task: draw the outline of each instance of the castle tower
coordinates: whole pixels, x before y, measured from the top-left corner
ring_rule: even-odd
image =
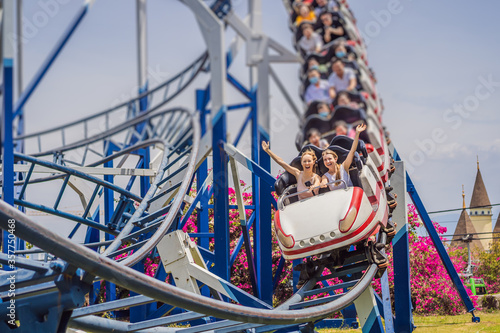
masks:
[[[457,224],[451,243],[452,246],[455,246],[465,248],[467,247],[467,243],[463,242],[463,238],[467,235],[471,235],[475,238],[479,237],[475,235],[476,229],[472,223],[468,213],[467,212],[465,202],[465,196],[462,184],[463,209]],[[483,251],[483,246],[480,240],[476,239],[471,242],[471,249],[477,248]]]
[[[485,233],[478,235],[481,238],[490,238],[492,234],[492,207],[483,181],[479,167],[479,161],[477,161],[477,173],[470,205],[470,218],[475,229],[479,233]],[[489,249],[489,245],[492,239],[482,239],[481,242],[484,249]]]

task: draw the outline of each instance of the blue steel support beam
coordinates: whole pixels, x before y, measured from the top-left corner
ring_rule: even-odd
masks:
[[[15,110],[14,117],[19,116],[22,111],[22,109],[54,62],[81,22],[87,13],[94,0],[87,0],[77,14],[58,42],[35,75],[21,94],[15,106]]]
[[[14,206],[14,158],[13,135],[13,116],[12,112],[13,100],[13,63],[12,59],[6,58],[3,61],[3,102],[2,127],[1,131],[2,137],[2,200]]]
[[[207,128],[207,112],[206,108],[208,101],[209,92],[206,90],[196,90],[196,108],[199,113],[200,121],[201,136],[205,135]],[[209,217],[207,205],[208,205],[209,197],[202,196],[200,199],[200,208],[197,212],[198,220],[197,219],[199,232],[209,232]],[[197,170],[197,186],[198,196],[200,191],[204,191],[204,185],[202,189],[202,184],[204,184],[208,173],[208,163],[205,159]],[[209,250],[209,238],[200,238],[198,241],[198,245]]]
[[[14,90],[13,73],[13,58],[14,52],[12,43],[10,41],[10,36],[14,35],[14,4],[13,0],[5,0],[3,3],[2,41],[3,57],[2,61],[3,71],[3,89],[2,93],[3,101],[3,110],[1,128],[2,170],[2,200],[11,205],[14,205],[14,157],[13,134],[13,94]],[[9,233],[5,229],[2,233],[2,252],[8,254],[8,245],[7,245]],[[3,265],[3,270],[10,270],[8,265]]]
[[[260,195],[259,186],[260,184],[258,175],[252,170],[254,165],[258,165],[259,161],[259,140],[258,121],[257,98],[256,90],[257,86],[252,89],[253,96],[252,94],[251,102],[253,105],[251,109],[251,121],[252,119],[251,128],[251,160],[246,160],[247,165],[253,166],[250,168],[247,166],[252,173],[252,202],[256,207],[254,214],[258,220],[260,217]],[[260,245],[258,238],[254,237],[254,242],[253,246],[255,255],[256,270],[258,291],[258,297],[261,298],[260,279],[259,281],[258,274],[260,270],[258,258],[260,252],[258,249]],[[255,236],[258,234],[258,223],[254,223],[253,230]]]
[[[228,158],[221,144],[225,143],[227,130],[226,125],[226,112],[225,107],[222,107],[213,118],[212,124],[213,132],[213,177],[214,199],[214,251],[216,255],[215,262],[215,274],[229,282],[230,277],[229,256],[230,256],[229,243],[230,236],[229,231],[228,182]]]
[[[259,202],[260,207],[257,234],[257,239],[260,244],[257,248],[256,255],[256,266],[259,267],[257,276],[259,285],[261,290],[261,299],[272,305],[273,286],[271,282],[273,281],[272,267],[272,239],[271,216],[272,197],[271,193],[274,189],[272,185],[262,178],[260,178],[259,191],[260,191]],[[265,171],[270,172],[271,166],[270,157],[262,148],[259,144],[259,164]],[[259,142],[264,141],[269,141],[269,135],[261,126],[259,129]]]
[[[114,201],[113,192],[109,189],[104,189],[104,219],[103,224],[107,224],[112,218],[114,211]],[[106,291],[106,302],[112,301],[116,299],[116,288],[115,284],[108,282],[105,283]],[[109,148],[104,152],[105,156],[109,156],[113,154],[113,145],[104,145]],[[104,180],[110,183],[114,182],[114,175],[104,175]],[[111,160],[102,165],[106,168],[113,168],[113,160]],[[105,233],[105,241],[112,240],[115,238],[113,235]],[[111,311],[111,317],[115,319],[115,311]]]

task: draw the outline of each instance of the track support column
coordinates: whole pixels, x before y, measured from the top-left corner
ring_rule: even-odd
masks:
[[[393,163],[396,169],[391,178],[391,186],[394,188],[393,192],[397,195],[398,201],[398,205],[394,211],[392,219],[397,223],[396,235],[392,241],[393,251],[394,281],[395,315],[395,320],[394,327],[396,332],[408,333],[413,331],[414,327],[413,322],[410,283],[409,239],[408,238],[408,214],[406,198],[406,172],[404,162],[398,161]]]

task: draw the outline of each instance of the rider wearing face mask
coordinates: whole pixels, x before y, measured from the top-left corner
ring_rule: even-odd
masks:
[[[335,57],[341,59],[350,61],[354,61],[355,59],[355,54],[351,52],[348,51],[343,42],[339,44],[334,47]]]
[[[318,70],[318,71],[322,77],[326,78],[328,75],[329,70],[328,65],[324,64],[320,64],[316,58],[312,57],[307,61],[308,65],[308,70],[312,70],[313,69]]]
[[[330,116],[331,112],[329,105],[326,103],[322,102],[317,104],[317,112],[321,117],[326,118],[329,116]]]
[[[313,69],[308,71],[308,75],[309,85],[306,90],[304,97],[305,103],[309,104],[313,101],[319,101],[329,103],[331,103],[331,99],[329,95],[329,86],[328,81],[320,79],[320,74],[317,69]]]

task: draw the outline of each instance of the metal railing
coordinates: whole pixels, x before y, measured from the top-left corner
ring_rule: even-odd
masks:
[[[343,189],[347,191],[348,189],[347,182],[346,184],[345,180],[339,179],[341,180],[336,180],[325,184],[310,188],[311,189],[301,191],[296,193],[286,194],[298,186],[296,184],[288,186],[283,193],[286,195],[279,196],[278,201],[278,208],[279,210],[283,210],[286,205],[290,204],[291,203],[285,204],[284,205],[284,201],[289,198],[297,196],[303,193],[311,192],[314,197],[314,190],[316,189],[325,188],[326,186],[338,183],[343,183],[344,187],[343,188],[339,187],[339,188],[333,190],[336,190]],[[310,198],[309,196],[308,198],[298,199],[299,202],[307,199],[311,199]],[[331,188],[330,191],[332,191],[332,190]]]

